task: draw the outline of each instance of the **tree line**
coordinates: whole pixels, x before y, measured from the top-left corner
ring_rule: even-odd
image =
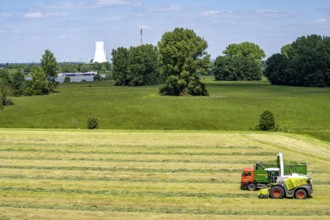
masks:
[[[264,61],[266,54],[260,46],[251,42],[245,42],[238,44],[229,44],[219,57],[212,63],[206,51],[207,47],[207,42],[202,38],[196,35],[193,30],[177,28],[170,32],[166,32],[158,43],[157,48],[150,45],[146,45],[135,48],[120,48],[113,50],[113,72],[116,85],[126,86],[141,85],[151,85],[162,82],[159,90],[162,95],[209,95],[204,85],[199,79],[199,75],[208,74],[214,75],[215,80],[237,81],[238,80],[261,80],[264,75],[273,85],[310,86],[330,86],[330,38],[317,35],[313,35],[300,37],[292,43],[282,47],[280,54],[275,54]],[[152,57],[152,65],[144,59],[148,55]],[[153,76],[155,80],[147,80],[148,76]],[[143,47],[149,47],[150,51],[142,50]],[[141,51],[138,53],[132,53],[136,50]],[[144,68],[150,70],[149,72],[142,69]]]
[[[42,56],[40,66],[33,66],[31,72],[31,80],[26,80],[22,69],[16,69],[11,74],[8,68],[4,69],[0,69],[0,108],[4,108],[2,107],[13,104],[9,97],[9,96],[34,95],[43,95],[51,93],[55,91],[57,84],[55,81],[55,77],[57,76],[56,67],[57,69],[57,63],[53,53],[49,50],[45,50],[45,52]]]
[[[54,92],[58,84],[55,80],[59,72],[66,73],[96,71],[99,73],[94,78],[97,80],[104,79],[99,74],[108,74],[111,68],[111,64],[107,62],[105,63],[92,63],[88,64],[82,63],[58,63],[53,53],[47,49],[42,56],[39,64],[4,64],[0,69],[0,109],[7,105],[11,105],[14,103],[8,98],[11,96],[22,96],[45,95]],[[30,81],[26,79],[30,77]]]
[[[265,75],[273,85],[309,86],[318,87],[326,87],[330,86],[330,37],[315,35],[298,37],[293,43],[286,45],[281,48],[281,53],[275,54],[268,58],[266,62]]]

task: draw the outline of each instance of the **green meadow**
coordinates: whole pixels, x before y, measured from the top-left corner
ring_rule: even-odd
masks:
[[[20,97],[12,98],[15,104],[0,111],[0,128],[35,128],[86,129],[88,117],[97,117],[101,129],[132,130],[197,130],[220,131],[252,131],[258,123],[260,114],[267,109],[273,113],[281,132],[308,134],[323,140],[330,141],[330,88],[291,87],[285,86],[272,86],[267,81],[253,82],[219,82],[207,77],[203,79],[211,96],[205,97],[194,97],[190,96],[180,97],[174,97],[162,96],[158,94],[158,86],[134,87],[122,87],[114,86],[112,81],[85,83],[60,84],[56,93],[46,96]]]

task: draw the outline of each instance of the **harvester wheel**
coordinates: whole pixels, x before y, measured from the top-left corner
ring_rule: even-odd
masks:
[[[270,191],[270,197],[276,199],[282,199],[284,196],[284,192],[283,188],[282,188],[278,186],[274,186],[276,187],[272,187]]]
[[[295,193],[295,198],[298,199],[306,199],[307,195],[306,191],[303,189],[298,189]]]
[[[248,187],[247,187],[249,191],[255,191],[256,189],[256,184],[252,183],[248,184]]]

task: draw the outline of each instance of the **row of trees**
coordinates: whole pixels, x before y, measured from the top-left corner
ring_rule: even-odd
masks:
[[[265,75],[273,85],[309,86],[317,86],[319,87],[330,86],[330,37],[323,37],[318,35],[302,36],[292,43],[282,47],[281,53],[274,55],[267,59],[266,64]]]
[[[330,86],[330,42],[329,37],[322,37],[317,35],[313,35],[299,38],[291,44],[284,46],[281,54],[276,54],[272,56],[264,62],[263,60],[266,56],[264,51],[258,45],[248,42],[244,42],[240,44],[230,44],[223,52],[224,56],[218,56],[215,61],[210,71],[210,58],[206,51],[207,47],[207,42],[203,39],[195,34],[193,30],[177,28],[174,31],[165,33],[158,45],[158,49],[151,45],[143,45],[139,47],[127,49],[125,48],[119,48],[113,51],[113,71],[116,85],[147,85],[156,84],[163,80],[164,82],[160,88],[160,93],[164,95],[209,95],[204,84],[199,81],[199,75],[210,73],[214,75],[216,80],[261,80],[264,74],[272,84],[303,86]]]

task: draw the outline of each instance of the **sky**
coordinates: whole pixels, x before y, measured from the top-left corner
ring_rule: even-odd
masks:
[[[213,59],[222,54],[223,50],[230,44],[234,43],[251,42],[257,44],[264,50],[268,57],[275,53],[278,53],[283,45],[291,43],[299,37],[314,34],[325,36],[330,36],[330,0],[153,0],[15,0],[0,0],[0,63],[38,63],[46,48],[53,52],[58,62],[89,62],[94,56],[96,41],[104,41],[108,59],[111,59],[111,50],[120,47],[140,46],[140,29],[143,28],[143,43],[157,45],[164,33],[171,31],[178,27],[191,29],[209,43],[207,51]]]

